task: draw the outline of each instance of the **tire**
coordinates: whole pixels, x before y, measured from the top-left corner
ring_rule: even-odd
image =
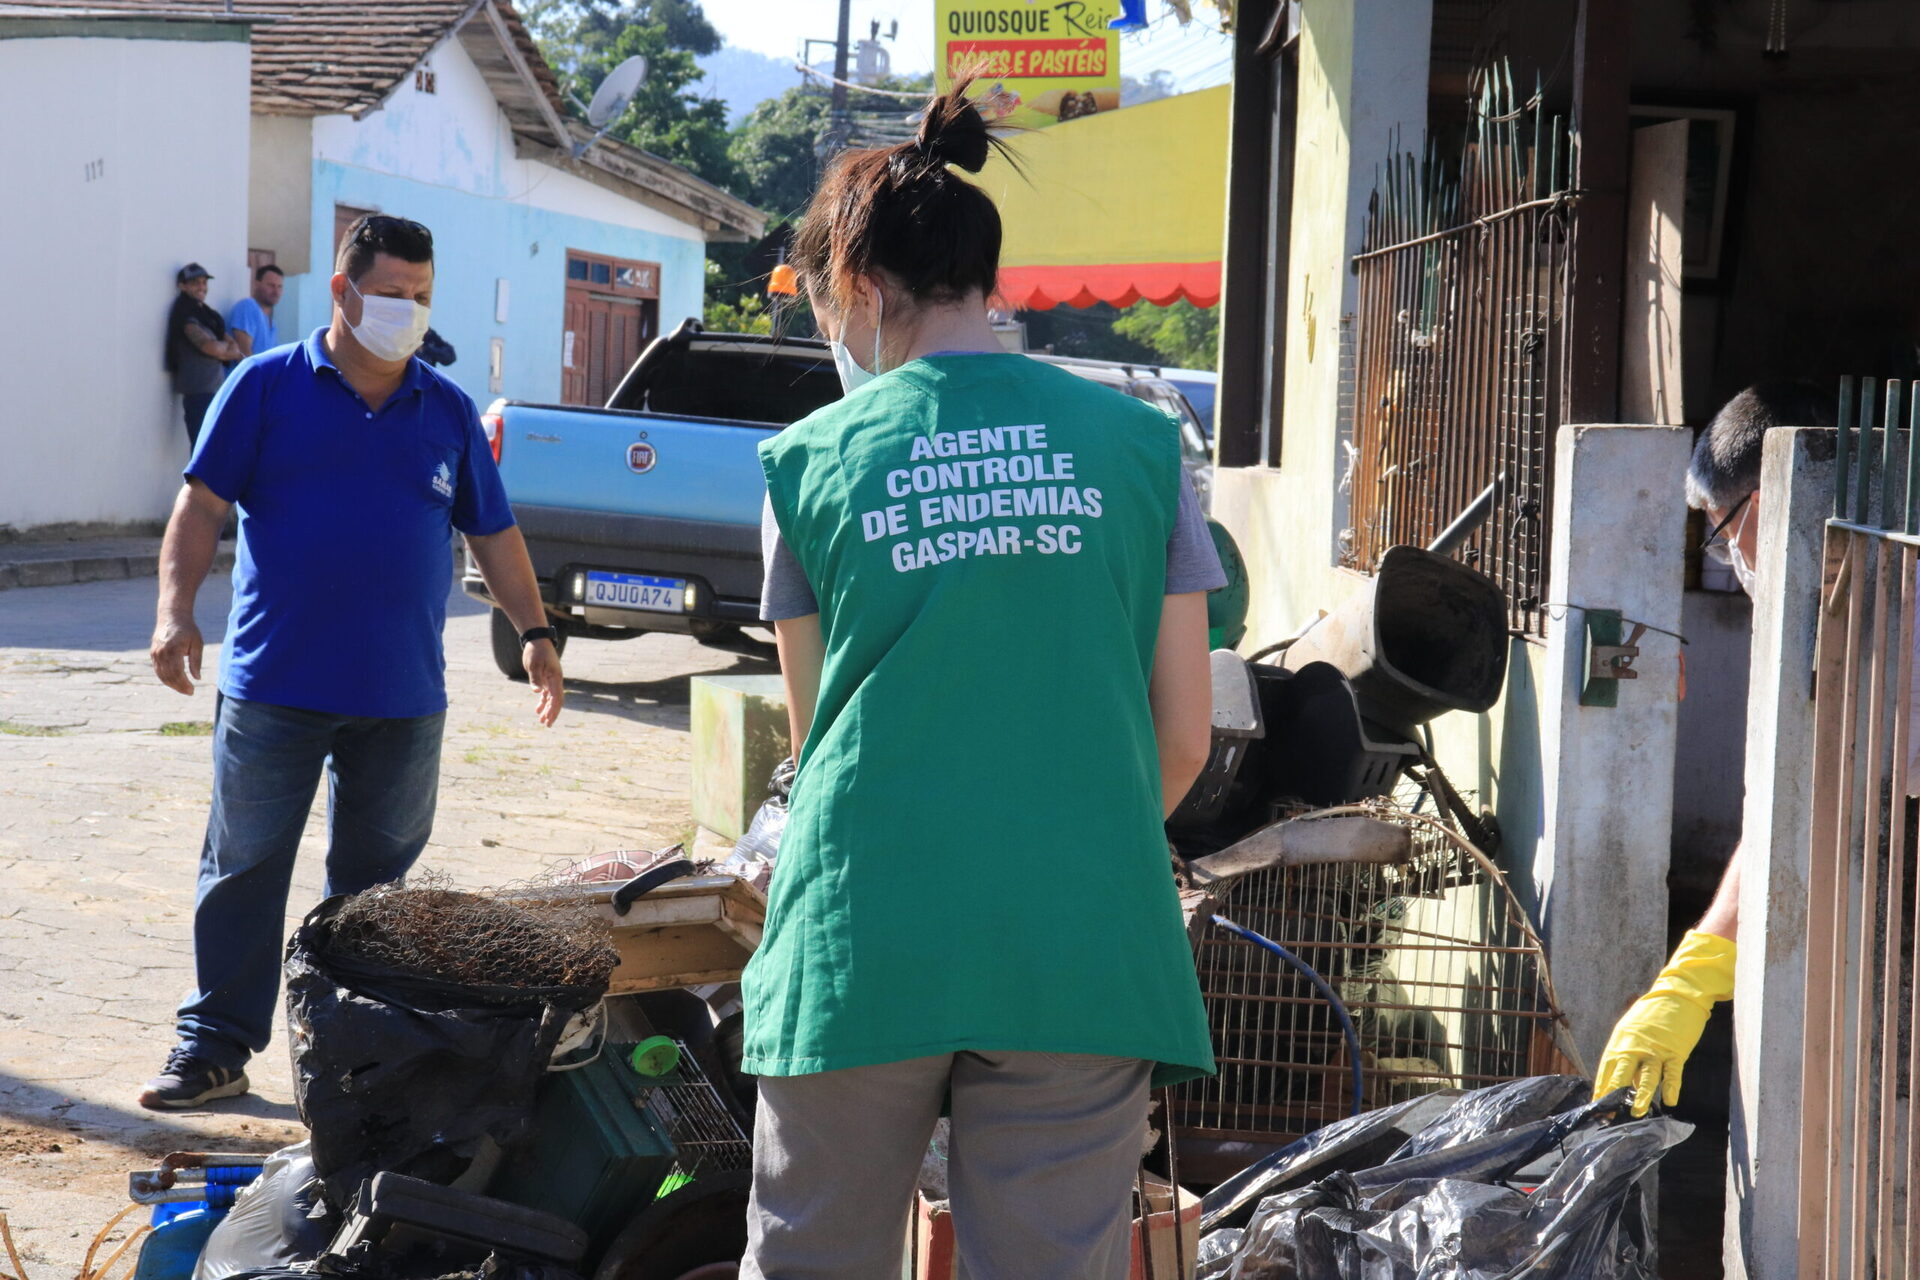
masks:
[[[528,678],[522,663],[519,635],[503,610],[496,607],[491,610],[490,623],[490,642],[492,655],[497,667],[508,679],[524,683]],[[564,629],[556,628],[555,646],[558,653],[564,653],[568,637]]]
[[[746,1248],[746,1219],[750,1174],[744,1171],[713,1172],[643,1208],[603,1254],[594,1273],[594,1280],[681,1280],[687,1273],[716,1264],[739,1262]]]
[[[700,644],[725,648],[737,644],[742,631],[738,625],[696,618],[689,620],[689,631]]]

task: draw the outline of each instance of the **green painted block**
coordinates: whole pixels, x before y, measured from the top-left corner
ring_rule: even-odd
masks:
[[[768,794],[767,785],[775,767],[791,753],[783,682],[779,676],[696,676],[691,679],[691,720],[693,755],[691,793],[693,820],[730,840],[740,839]]]

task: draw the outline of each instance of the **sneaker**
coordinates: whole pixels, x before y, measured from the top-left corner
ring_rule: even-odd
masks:
[[[194,1108],[212,1100],[240,1095],[248,1092],[249,1082],[244,1070],[218,1066],[197,1055],[193,1050],[183,1045],[171,1051],[161,1074],[148,1082],[138,1100],[142,1107],[155,1110],[173,1110]]]

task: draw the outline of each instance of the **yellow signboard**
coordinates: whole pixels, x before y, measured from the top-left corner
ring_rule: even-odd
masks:
[[[987,116],[1019,127],[1037,128],[1119,107],[1119,34],[1108,23],[1120,13],[1120,0],[936,0],[937,46],[936,80],[942,92],[967,74],[976,78],[973,95]]]

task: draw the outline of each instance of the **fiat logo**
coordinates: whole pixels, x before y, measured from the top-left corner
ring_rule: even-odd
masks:
[[[627,464],[630,470],[637,474],[643,474],[652,470],[657,465],[657,452],[651,444],[643,441],[630,444],[627,450]]]

